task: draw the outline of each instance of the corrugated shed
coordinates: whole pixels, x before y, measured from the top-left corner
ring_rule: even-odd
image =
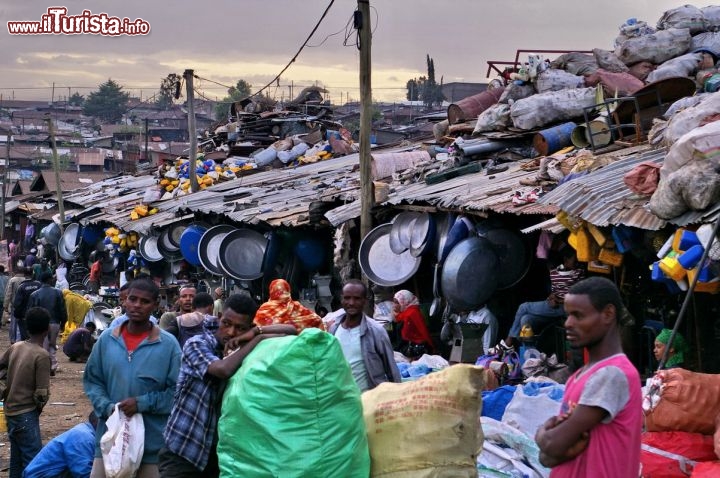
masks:
[[[563,184],[540,199],[540,204],[555,205],[569,214],[577,216],[597,226],[624,225],[647,230],[660,230],[669,223],[680,226],[696,223],[714,221],[720,213],[720,203],[704,211],[690,211],[676,218],[666,221],[654,215],[647,207],[649,200],[648,196],[639,196],[626,187],[624,180],[624,175],[639,164],[645,161],[662,164],[667,151],[662,149],[637,153],[584,176]]]

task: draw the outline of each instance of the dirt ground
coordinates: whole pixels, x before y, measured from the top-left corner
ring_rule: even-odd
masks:
[[[40,426],[44,445],[53,438],[85,420],[92,409],[83,391],[82,378],[85,364],[71,363],[60,349],[57,354],[59,369],[55,376],[51,378],[50,398],[40,417]],[[9,464],[10,448],[7,433],[0,433],[0,477],[6,477]],[[4,352],[10,344],[7,326],[0,328],[0,351]]]

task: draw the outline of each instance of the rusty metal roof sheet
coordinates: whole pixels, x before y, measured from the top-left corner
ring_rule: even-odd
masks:
[[[640,163],[646,161],[662,164],[667,150],[661,149],[636,153],[582,177],[577,178],[561,185],[540,199],[540,204],[555,205],[567,212],[597,226],[624,225],[647,230],[660,230],[669,223],[680,226],[702,222],[713,222],[720,214],[720,204],[701,212],[691,211],[671,220],[666,221],[654,215],[647,207],[649,199],[647,196],[639,196],[628,189],[624,182],[624,175]]]

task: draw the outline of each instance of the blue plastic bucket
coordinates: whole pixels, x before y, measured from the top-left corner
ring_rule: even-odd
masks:
[[[540,155],[546,156],[572,144],[572,134],[576,127],[576,123],[568,122],[539,132],[537,132],[533,140],[533,146]]]

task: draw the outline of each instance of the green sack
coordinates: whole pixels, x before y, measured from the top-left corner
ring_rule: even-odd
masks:
[[[304,329],[300,335],[263,340],[245,360],[241,368],[229,381],[223,399],[221,416],[218,429],[219,440],[217,449],[221,478],[316,477],[368,478],[370,468],[370,459],[359,391],[337,340],[331,335],[317,329]]]

